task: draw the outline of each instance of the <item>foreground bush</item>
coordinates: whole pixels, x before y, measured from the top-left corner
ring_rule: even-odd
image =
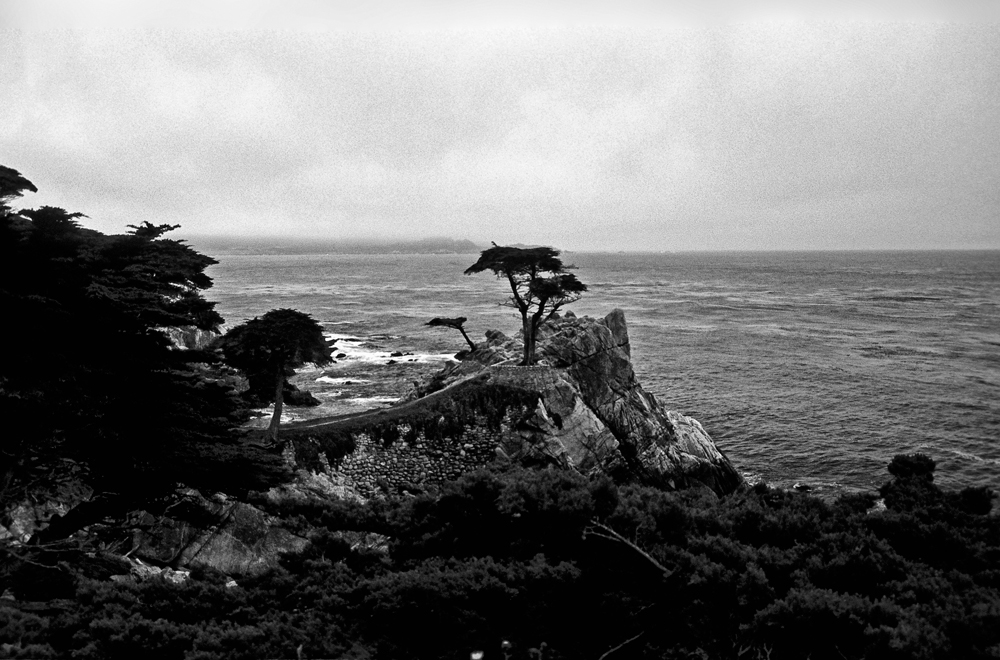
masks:
[[[947,494],[933,485],[933,460],[918,456],[894,460],[893,479],[882,490],[888,510],[869,513],[875,497],[852,495],[830,505],[810,496],[758,487],[720,500],[707,491],[666,492],[554,471],[476,472],[448,485],[437,495],[359,505],[342,502],[289,506],[277,510],[293,528],[310,531],[312,543],[304,553],[287,557],[282,568],[227,589],[225,576],[204,573],[182,587],[155,581],[134,586],[79,578],[70,599],[32,606],[3,602],[0,655],[7,657],[158,658],[334,658],[468,658],[470,650],[483,649],[487,658],[502,658],[501,642],[508,641],[510,658],[528,658],[531,648],[549,658],[987,658],[1000,656],[1000,523],[989,512],[989,493],[977,489]],[[388,536],[388,550],[367,550],[355,542],[366,533]]]

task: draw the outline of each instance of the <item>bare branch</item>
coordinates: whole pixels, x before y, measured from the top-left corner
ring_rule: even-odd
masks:
[[[634,641],[644,634],[645,631],[641,631],[641,632],[628,639],[607,651],[598,658],[598,660],[604,660],[612,654],[624,647],[626,645]]]
[[[595,520],[591,520],[590,525],[583,530],[584,539],[589,535],[604,539],[621,543],[625,545],[637,553],[663,573],[664,577],[668,577],[673,574],[672,570],[666,567],[639,546],[608,526]]]

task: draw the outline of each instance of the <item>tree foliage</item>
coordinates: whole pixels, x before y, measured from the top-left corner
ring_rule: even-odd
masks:
[[[37,188],[18,171],[6,166],[0,165],[0,213],[5,214],[10,212],[9,203],[15,199],[21,197],[25,191],[37,192]]]
[[[471,350],[475,350],[476,346],[469,336],[464,328],[464,324],[468,319],[465,317],[450,318],[436,317],[429,321],[426,325],[434,327],[449,327],[458,330],[469,345]]]
[[[288,377],[294,374],[294,369],[310,362],[320,366],[331,363],[331,349],[324,338],[321,326],[309,315],[290,309],[275,309],[231,329],[220,340],[218,344],[228,364],[244,372],[250,381],[249,395],[258,403],[275,403],[269,433],[272,439],[276,439]]]
[[[508,304],[518,310],[522,320],[522,331],[524,343],[523,365],[534,364],[537,329],[563,306],[578,300],[588,287],[568,271],[571,267],[564,266],[557,250],[550,247],[520,248],[509,246],[498,246],[494,243],[493,247],[483,251],[477,262],[465,270],[465,275],[490,271],[499,279],[506,279],[511,289],[511,295]]]
[[[241,420],[239,403],[232,389],[211,376],[206,365],[213,357],[199,351],[176,350],[161,328],[172,326],[194,326],[211,331],[223,320],[201,293],[213,283],[204,270],[215,261],[179,241],[162,237],[172,226],[141,223],[124,235],[106,235],[80,226],[83,215],[48,206],[16,212],[6,205],[0,211],[0,301],[6,320],[0,327],[0,340],[6,349],[0,372],[0,412],[9,429],[0,452],[0,502],[4,509],[70,466],[99,493],[114,493],[121,506],[154,496],[182,481],[193,487],[244,489],[279,469],[280,462],[241,447],[236,429]],[[33,187],[14,170],[0,169],[5,200]],[[67,533],[100,506],[84,507],[60,528]]]

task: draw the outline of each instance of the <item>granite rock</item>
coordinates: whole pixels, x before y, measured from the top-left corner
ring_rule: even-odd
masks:
[[[136,529],[129,555],[153,564],[178,568],[210,567],[231,575],[255,574],[276,566],[282,553],[299,551],[305,547],[307,540],[278,525],[273,517],[246,503],[232,500],[220,494],[207,498],[194,489],[181,489],[170,507],[159,516],[146,511],[133,511],[131,523]]]
[[[46,528],[53,517],[66,515],[69,511],[81,503],[90,500],[93,495],[93,490],[85,481],[85,470],[73,461],[65,459],[50,467],[46,479],[40,479],[37,484],[28,490],[20,500],[13,503],[0,515],[0,540],[11,540],[17,542],[26,542],[37,532]]]
[[[375,493],[375,482],[408,484],[413,474],[419,475],[420,485],[430,485],[495,460],[516,461],[526,465],[555,464],[587,474],[601,472],[666,488],[705,486],[722,495],[746,484],[698,421],[664,408],[640,385],[632,368],[630,342],[624,312],[615,310],[602,319],[566,315],[541,327],[538,339],[538,365],[520,367],[521,342],[494,331],[459,363],[449,365],[425,383],[420,384],[391,412],[372,416],[372,425],[382,435],[387,425],[394,425],[396,437],[410,437],[410,441],[390,446],[360,432],[356,452],[319,471],[367,497]],[[461,426],[427,458],[426,441],[415,428],[416,420],[442,411],[442,420],[458,413],[450,412],[470,401],[480,401],[482,419],[505,415],[503,422],[494,428],[469,429]],[[520,401],[535,401],[523,409],[498,409],[488,396],[475,396],[475,390],[516,392]],[[326,430],[336,432],[339,424],[332,422]]]

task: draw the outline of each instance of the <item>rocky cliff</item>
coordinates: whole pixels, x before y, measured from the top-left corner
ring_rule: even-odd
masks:
[[[323,475],[337,487],[336,493],[370,497],[382,492],[419,491],[495,461],[512,461],[532,465],[554,464],[586,474],[601,472],[670,489],[703,485],[722,495],[744,485],[744,480],[696,420],[662,408],[639,384],[631,365],[630,343],[624,314],[618,309],[601,319],[568,315],[544,325],[539,337],[540,365],[517,367],[521,343],[495,332],[487,333],[487,342],[415,389],[411,397],[392,408],[332,422],[314,422],[296,427],[288,434],[295,447],[295,463],[301,470]]]

